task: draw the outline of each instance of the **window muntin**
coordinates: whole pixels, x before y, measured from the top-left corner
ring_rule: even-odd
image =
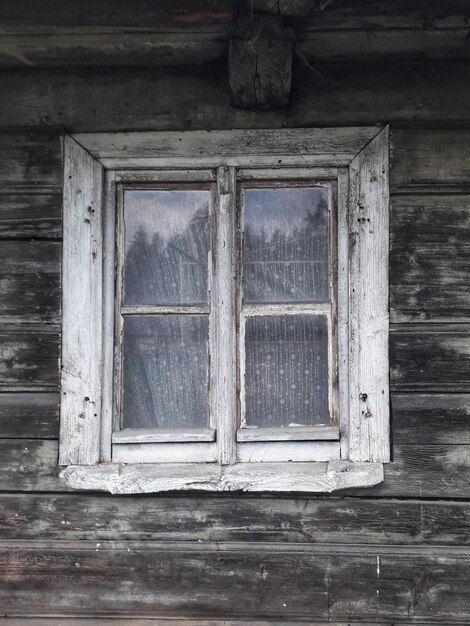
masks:
[[[217,430],[233,432],[238,460],[250,452],[250,441],[267,442],[260,458],[285,457],[273,441],[293,440],[294,452],[302,460],[324,459],[315,440],[326,450],[326,440],[338,440],[336,348],[334,329],[336,274],[336,190],[334,181],[318,181],[303,174],[297,179],[293,168],[289,180],[236,182],[231,219],[239,225],[232,246],[223,244],[217,252],[211,242],[216,241],[221,198],[214,185],[192,182],[190,171],[184,183],[133,184],[122,180],[117,191],[115,375],[114,382],[115,412],[113,442],[118,445],[147,444],[143,458],[164,462],[162,443],[178,443],[188,452],[187,462],[210,460],[200,452],[218,447]],[[221,267],[230,265],[238,291],[232,341],[240,389],[236,403],[220,415],[211,382],[215,381],[217,364],[230,347],[215,339],[214,285]],[[230,301],[233,286],[222,282],[224,291],[217,297]],[[340,451],[336,444],[327,454],[336,459]],[[173,446],[177,458],[184,461],[184,453]],[[272,336],[268,342],[260,340],[259,333]],[[127,462],[123,446],[117,455]],[[216,442],[202,447],[201,442]],[[275,365],[276,373],[268,372]]]

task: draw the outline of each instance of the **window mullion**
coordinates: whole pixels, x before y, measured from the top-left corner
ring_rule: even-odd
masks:
[[[217,438],[219,463],[225,465],[234,463],[236,459],[236,332],[235,309],[235,281],[233,280],[235,267],[235,168],[223,166],[217,169],[217,207],[215,213],[215,240],[213,252],[214,256],[212,266],[213,277],[211,295],[211,391],[211,413],[217,429]]]

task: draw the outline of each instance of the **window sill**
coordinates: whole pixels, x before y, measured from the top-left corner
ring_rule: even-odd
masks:
[[[327,463],[267,463],[251,464],[241,463],[229,466],[194,464],[101,464],[93,466],[82,466],[72,465],[63,469],[60,476],[71,489],[106,491],[115,494],[153,493],[180,490],[188,491],[227,492],[239,491],[246,492],[285,492],[328,493],[342,489],[374,486],[384,481],[383,464],[342,461],[335,460]]]

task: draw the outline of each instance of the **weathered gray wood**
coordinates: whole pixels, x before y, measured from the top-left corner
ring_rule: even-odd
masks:
[[[235,254],[236,188],[234,167],[219,167],[217,171],[218,179],[215,242],[211,267],[211,287],[212,309],[210,333],[210,345],[213,352],[210,387],[211,391],[211,423],[217,430],[218,462],[224,464],[234,463],[236,455],[236,386],[237,382],[236,319],[235,266],[234,268]]]
[[[12,241],[1,241],[2,261],[0,272],[0,322],[5,323],[14,323],[35,322],[60,323],[60,262],[61,244],[56,242]]]
[[[174,626],[180,624],[187,626],[292,626],[296,624],[291,619],[261,620],[251,618],[243,619],[225,619],[185,618],[181,619],[177,618],[136,618],[132,617],[132,626]],[[36,617],[0,618],[0,624],[7,626],[57,626],[93,626],[97,624],[96,618],[81,617],[77,619],[73,617],[47,618]],[[100,618],[98,626],[130,626],[129,618]],[[327,621],[301,621],[306,626],[351,626],[350,622]],[[367,622],[361,621],[361,626],[389,626],[383,622]],[[435,622],[420,621],[421,626],[434,626]],[[411,626],[412,622],[400,622],[400,626]],[[441,622],[441,626],[445,626],[451,622]]]
[[[285,129],[281,132],[269,129],[235,131],[196,131],[192,133],[169,132],[165,133],[142,132],[128,133],[109,133],[75,134],[73,139],[107,168],[186,167],[190,166],[216,167],[222,165],[260,166],[299,165],[331,165],[336,167],[347,166],[356,155],[379,131],[374,127],[353,127],[349,128],[323,128]]]
[[[0,490],[13,491],[62,491],[67,490],[63,482],[59,479],[58,454],[58,448],[57,441],[21,439],[2,439],[0,443]]]
[[[430,395],[420,394],[393,394],[392,401],[394,425],[393,438],[396,445],[412,445],[449,444],[466,445],[470,444],[470,395],[464,394],[434,394]]]
[[[349,497],[302,497],[251,496],[234,494],[178,497],[168,496],[105,497],[101,494],[3,494],[0,498],[0,531],[3,539],[45,539],[110,541],[128,540],[179,541],[222,541],[312,543],[364,543],[400,545],[469,545],[470,504],[466,502],[405,500]]]
[[[43,123],[62,124],[76,132],[118,130],[168,130],[296,127],[366,124],[375,124],[378,120],[424,122],[436,125],[436,120],[460,121],[467,117],[470,77],[469,64],[448,61],[448,63],[336,64],[321,66],[320,77],[307,68],[297,66],[292,96],[292,104],[287,110],[254,112],[229,108],[225,66],[207,73],[172,73],[156,72],[149,69],[102,68],[83,70],[41,70],[4,71],[0,76],[0,91],[10,96],[2,102],[1,125],[37,126]]]
[[[281,18],[275,15],[256,13],[252,9],[239,15],[228,44],[228,77],[230,88],[232,105],[242,107],[266,108],[288,106],[290,98],[292,67],[292,55],[294,34],[292,28],[285,26]]]
[[[185,542],[168,544],[145,542],[18,542],[10,541],[1,544],[1,564],[4,580],[0,593],[4,615],[38,615],[129,616],[134,615],[180,617],[246,618],[357,620],[385,619],[421,623],[431,614],[435,623],[462,623],[469,614],[470,553],[467,547],[447,547],[358,546],[216,543],[202,544]]]
[[[467,286],[470,267],[470,244],[467,233],[470,226],[470,200],[468,195],[395,195],[392,201],[390,271],[391,318],[393,322],[420,321],[468,321],[470,314],[470,291]]]
[[[238,429],[237,434],[237,442],[262,441],[285,441],[318,440],[339,440],[339,428],[331,426],[303,427],[295,426],[297,427],[287,427],[283,428],[269,427],[255,428],[251,427]]]
[[[42,326],[26,325],[21,328],[10,325],[0,326],[0,389],[4,391],[57,390],[59,382],[59,329],[54,326],[40,325]]]
[[[391,388],[395,391],[401,391],[466,392],[470,390],[470,328],[466,325],[448,325],[444,324],[422,325],[403,325],[391,326],[390,343],[390,374]]]
[[[42,185],[47,186],[60,186],[62,182],[62,136],[60,132],[42,129],[34,129],[29,131],[17,132],[3,132],[0,144],[0,183],[5,191],[9,186],[23,185],[28,186]]]
[[[356,157],[350,164],[349,225],[350,250],[349,255],[349,409],[350,413],[349,458],[354,461],[388,461],[390,457],[388,336],[389,328],[388,295],[389,213],[389,131],[387,126]]]
[[[113,433],[112,438],[113,443],[131,443],[180,442],[203,441],[215,441],[215,430],[210,428],[192,429],[175,428],[167,429],[159,428],[161,429],[126,429]]]
[[[61,472],[60,476],[70,488],[103,491],[125,494],[130,493],[150,493],[180,490],[267,492],[274,491],[316,493],[327,492],[354,487],[364,487],[379,484],[383,479],[383,465],[379,463],[353,463],[338,460],[327,463],[238,463],[234,465],[197,464],[185,463],[139,464],[119,465],[117,463],[92,466],[76,466],[70,465]]]
[[[43,191],[34,194],[30,193],[0,194],[0,238],[13,239],[31,237],[40,237],[44,239],[60,239],[62,235],[61,219],[62,207],[62,193],[48,193]]]
[[[58,437],[59,423],[59,393],[0,393],[0,437],[54,439]]]
[[[407,3],[396,3],[387,9],[382,1],[377,8],[371,3],[353,6],[348,3],[335,4],[336,11],[327,3],[312,5],[311,0],[284,0],[276,2],[261,0],[256,2],[212,1],[209,8],[201,2],[179,3],[172,7],[160,1],[158,9],[148,0],[140,1],[133,12],[124,2],[105,2],[98,8],[87,2],[82,3],[74,16],[72,11],[46,3],[41,13],[26,0],[16,5],[10,0],[1,16],[0,62],[3,66],[52,67],[62,64],[70,66],[92,66],[105,59],[106,65],[141,65],[187,67],[223,61],[226,50],[226,42],[235,11],[243,7],[249,10],[288,16],[297,33],[297,46],[303,55],[315,63],[348,59],[359,61],[390,59],[463,58],[469,56],[464,36],[468,33],[467,13],[463,2],[450,2],[435,11],[434,4],[409,7]]]
[[[383,484],[362,490],[358,487],[343,493],[353,496],[380,497],[436,498],[457,499],[470,498],[470,446],[451,444],[417,446],[413,445],[394,446],[393,462],[385,465],[385,478]],[[52,491],[59,492],[67,489],[63,480],[58,479],[57,456],[57,441],[8,440],[0,440],[0,491]]]
[[[470,138],[470,128],[461,127],[450,129],[411,129],[395,130],[391,137],[392,141],[391,148],[393,156],[390,176],[392,188],[396,190],[402,188],[410,189],[420,185],[459,185],[470,182],[470,155],[468,149]]]
[[[99,460],[100,440],[102,336],[102,213],[103,177],[102,166],[67,135],[65,139],[64,200],[63,286],[61,393],[60,464],[77,463],[93,464]]]

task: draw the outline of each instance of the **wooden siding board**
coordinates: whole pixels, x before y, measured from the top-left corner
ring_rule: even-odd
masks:
[[[75,542],[1,542],[0,560],[4,581],[0,591],[3,614],[7,616],[35,615],[144,616],[215,617],[349,620],[394,619],[419,623],[427,618],[440,625],[443,621],[458,622],[469,612],[470,556],[468,548],[430,547],[425,549],[412,547],[310,545],[300,547],[287,544],[243,544],[237,543],[179,544]]]
[[[22,239],[27,238],[58,239],[62,238],[62,196],[60,192],[52,193],[38,189],[39,193],[24,193],[20,189],[18,193],[0,193],[0,239]]]
[[[470,334],[467,325],[423,325],[410,326],[402,325],[396,325],[391,328],[390,341],[390,370],[391,390],[396,391],[415,391],[452,392],[457,393],[470,391]]]
[[[470,545],[470,506],[468,502],[429,501],[346,497],[250,497],[233,494],[220,497],[202,496],[109,497],[92,494],[15,494],[0,495],[0,532],[3,539],[121,541],[216,541],[313,543],[413,545]]]
[[[62,182],[62,148],[61,133],[53,130],[31,129],[23,132],[3,132],[0,147],[0,184],[5,188],[11,186],[23,185],[34,186],[38,185],[51,186],[60,186]]]
[[[349,491],[340,491],[340,495],[375,497],[391,497],[460,499],[470,498],[470,445],[440,444],[438,445],[406,445],[394,446],[392,462],[384,465],[385,479],[383,484],[365,489],[354,488]],[[58,478],[57,454],[58,446],[56,441],[0,439],[0,491],[68,491],[64,481]]]
[[[147,68],[103,68],[77,69],[73,73],[66,69],[3,71],[0,76],[0,91],[10,95],[1,104],[3,126],[37,126],[41,124],[64,125],[71,132],[126,130],[169,130],[296,127],[369,124],[379,121],[396,122],[427,122],[434,124],[436,120],[461,121],[467,119],[470,77],[470,65],[463,63],[395,63],[338,64],[322,65],[319,76],[307,68],[294,64],[291,106],[285,110],[254,112],[230,108],[225,65],[213,69],[210,73],[158,71]]]
[[[393,438],[395,445],[419,445],[448,444],[465,445],[470,444],[470,394],[392,394],[393,425],[394,423]]]
[[[450,322],[470,320],[470,291],[467,286],[470,269],[470,242],[468,236],[470,225],[470,196],[466,194],[443,195],[439,194],[408,195],[392,196],[391,224],[390,277],[391,316],[393,322],[422,321]]]
[[[2,263],[0,273],[0,323],[14,323],[21,324],[28,322],[60,323],[60,264],[61,246],[59,242],[40,241],[1,241]]]
[[[59,418],[59,393],[0,393],[0,438],[21,438],[54,439],[58,438]]]
[[[0,327],[0,391],[58,390],[59,381],[59,329],[53,325],[49,326],[45,325],[37,326],[29,324],[21,328],[14,325],[4,325]]]
[[[395,129],[391,136],[391,153],[393,157],[391,163],[391,183],[394,188],[406,187],[410,188],[420,185],[450,184],[457,185],[470,181],[470,153],[468,149],[470,138],[470,128],[463,128],[422,130],[418,129]]]

